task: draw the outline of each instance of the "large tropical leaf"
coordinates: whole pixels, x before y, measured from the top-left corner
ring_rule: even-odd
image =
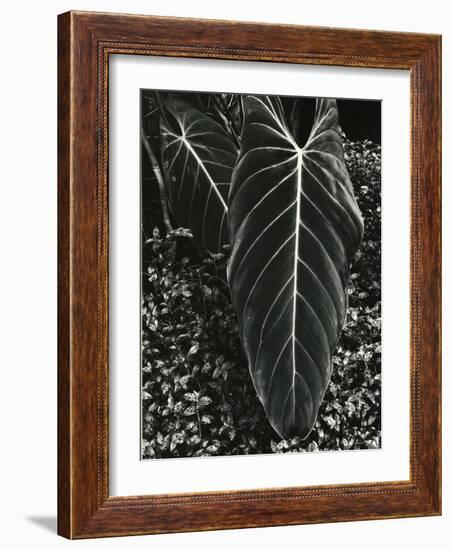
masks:
[[[271,424],[281,436],[298,435],[306,437],[312,429],[331,374],[332,356],[345,320],[349,266],[361,240],[363,224],[343,158],[343,152],[335,100],[317,99],[313,127],[304,148],[299,147],[288,128],[280,99],[276,97],[248,96],[244,98],[244,126],[241,149],[235,170],[229,200],[229,218],[232,247],[228,276],[233,303],[238,315],[242,341],[255,387]]]
[[[170,208],[178,224],[191,230],[198,248],[203,251],[219,252],[228,241],[227,214],[227,199],[231,183],[232,172],[237,156],[237,150],[232,139],[218,123],[186,102],[174,97],[168,97],[164,104],[165,116],[161,117],[162,157],[167,184]]]

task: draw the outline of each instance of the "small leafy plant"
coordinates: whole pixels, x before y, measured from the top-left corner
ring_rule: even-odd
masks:
[[[156,113],[142,137],[155,165],[156,126],[159,167],[170,211],[163,233],[156,227],[144,245],[149,261],[144,274],[143,319],[143,457],[191,456],[340,448],[367,448],[380,446],[380,266],[369,258],[380,257],[380,244],[375,239],[380,227],[380,150],[369,143],[350,143],[341,139],[335,101],[318,99],[313,127],[303,148],[298,143],[302,136],[287,113],[288,106],[278,98],[188,94],[183,98],[161,93],[152,95],[151,105]],[[365,214],[365,238],[357,253],[363,229],[359,207]],[[190,244],[194,243],[199,254],[194,254]],[[268,208],[265,200],[274,192]],[[256,212],[261,203],[266,210]]]

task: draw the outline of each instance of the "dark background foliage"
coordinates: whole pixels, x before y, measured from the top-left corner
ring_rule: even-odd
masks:
[[[333,373],[314,429],[307,438],[280,439],[270,425],[254,389],[240,344],[237,322],[225,280],[225,270],[229,252],[202,258],[194,251],[188,230],[180,229],[164,233],[159,215],[159,201],[152,173],[143,155],[142,215],[143,219],[143,283],[142,454],[144,458],[203,456],[325,450],[379,448],[381,439],[380,280],[380,172],[381,162],[380,145],[362,137],[365,128],[380,141],[379,117],[376,111],[376,102],[351,101],[359,111],[365,116],[361,124],[351,122],[350,129],[355,141],[344,138],[345,158],[359,205],[365,220],[365,235],[351,267],[347,320],[334,357]],[[144,91],[143,118],[149,133],[158,137],[152,102],[148,105]],[[346,105],[345,109],[354,110],[354,106]]]

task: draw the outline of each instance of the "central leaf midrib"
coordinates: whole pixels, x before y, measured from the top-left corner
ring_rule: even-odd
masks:
[[[293,368],[292,391],[294,391],[296,368],[296,349],[295,351],[296,341],[295,335],[296,329],[296,319],[297,301],[298,281],[299,235],[300,231],[299,226],[299,221],[301,217],[300,209],[301,209],[302,183],[302,149],[297,148],[297,165],[296,210],[296,216],[294,262],[294,277],[293,300],[293,313],[292,336],[292,352]]]

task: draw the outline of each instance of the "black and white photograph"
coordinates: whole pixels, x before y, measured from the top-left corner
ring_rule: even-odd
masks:
[[[141,203],[141,459],[152,459],[327,451],[374,450],[381,446],[381,100],[299,97],[142,89],[140,93]]]

